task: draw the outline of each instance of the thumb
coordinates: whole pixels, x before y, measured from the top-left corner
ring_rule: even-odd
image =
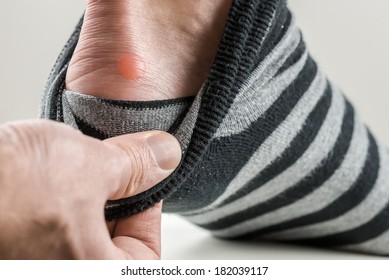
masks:
[[[115,200],[136,195],[149,189],[169,176],[177,167],[181,161],[182,153],[180,145],[176,138],[166,132],[158,131],[150,131],[120,136],[103,141],[113,149],[117,150],[120,160],[118,167],[120,170],[120,177],[119,184],[110,195],[109,200]]]

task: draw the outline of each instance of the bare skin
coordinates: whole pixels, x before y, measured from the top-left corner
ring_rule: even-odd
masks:
[[[104,98],[140,101],[176,98],[196,95],[204,82],[213,63],[224,28],[232,0],[191,0],[187,1],[177,0],[142,0],[138,1],[120,0],[113,1],[103,0],[89,0],[86,11],[85,20],[78,45],[71,61],[66,80],[66,87],[70,90]],[[128,59],[121,60],[123,56]]]
[[[148,189],[171,174],[178,164],[181,158],[180,146],[175,138],[164,132],[146,132],[112,138],[103,142],[83,135],[79,132],[63,124],[46,121],[24,121],[26,122],[11,123],[0,126],[0,211],[0,226],[2,230],[0,237],[0,259],[159,259],[161,250],[160,241],[161,204],[132,217],[106,224],[104,217],[104,207],[107,200],[132,196]]]

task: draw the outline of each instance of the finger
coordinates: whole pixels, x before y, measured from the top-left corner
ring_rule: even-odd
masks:
[[[117,152],[119,161],[115,165],[119,172],[120,180],[118,180],[119,185],[115,187],[109,195],[109,199],[118,199],[135,195],[145,191],[160,182],[171,174],[181,161],[182,153],[179,143],[173,136],[168,133],[157,131],[147,132],[125,135],[109,139],[104,142],[106,144]]]
[[[161,253],[161,228],[162,202],[141,213],[135,215],[123,220],[118,221],[114,230],[112,240],[116,247],[124,253],[128,258],[139,259],[160,259]]]

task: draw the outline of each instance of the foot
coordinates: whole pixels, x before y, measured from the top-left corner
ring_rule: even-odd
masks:
[[[79,42],[70,63],[66,79],[66,86],[68,90],[79,92],[98,97],[122,100],[144,101],[176,98],[196,95],[205,81],[214,60],[221,38],[232,0],[198,0],[194,1],[170,0],[143,0],[139,1],[119,0],[112,1],[104,0],[89,0]]]

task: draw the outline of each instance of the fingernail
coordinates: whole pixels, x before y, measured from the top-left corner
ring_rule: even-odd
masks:
[[[172,170],[177,167],[181,160],[182,153],[180,145],[176,139],[176,138],[169,134],[165,133],[159,133],[152,136],[147,139],[147,143],[151,150],[160,168],[164,170]]]

